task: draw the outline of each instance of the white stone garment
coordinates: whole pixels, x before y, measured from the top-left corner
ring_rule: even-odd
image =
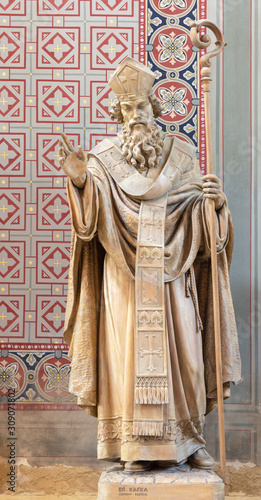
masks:
[[[186,297],[184,276],[165,285],[166,323],[167,329],[169,396],[169,405],[163,405],[166,418],[164,437],[143,437],[131,438],[134,409],[134,389],[135,373],[134,344],[135,332],[134,281],[126,276],[117,266],[111,257],[106,254],[104,266],[103,295],[100,321],[98,361],[99,368],[98,377],[98,458],[108,460],[182,460],[204,445],[204,441],[201,434],[206,407],[206,401],[201,332],[199,331],[192,297]],[[149,419],[154,405],[146,405]]]
[[[204,415],[214,407],[216,399],[216,389],[211,278],[209,259],[209,242],[208,225],[200,179],[201,175],[192,153],[186,170],[173,180],[173,185],[169,189],[165,228],[165,285],[166,324],[168,359],[169,403],[161,405],[164,418],[164,435],[160,437],[139,437],[132,434],[135,369],[134,355],[135,329],[135,263],[140,203],[122,189],[104,165],[95,158],[89,159],[87,180],[83,190],[77,190],[69,180],[68,193],[74,231],[72,248],[65,332],[65,339],[70,346],[71,370],[69,390],[78,396],[78,403],[89,413],[98,417],[98,458],[109,460],[173,460],[180,461],[204,445],[202,430]],[[229,285],[228,269],[232,248],[230,240],[233,231],[226,202],[217,214],[217,241],[220,293],[224,396],[229,396],[228,381],[240,382],[240,364],[235,321]],[[150,188],[156,198],[162,194],[167,182],[160,182],[164,167]],[[175,153],[172,148],[168,163],[170,170],[175,167]],[[153,405],[147,404],[144,409],[150,419],[153,412]],[[198,307],[198,301],[202,313],[203,337],[199,329],[200,321]],[[99,244],[105,250],[105,259],[101,267]],[[197,277],[198,292],[194,282],[194,270]],[[99,270],[103,275],[102,285],[99,282]],[[140,175],[138,184],[142,187],[143,179]],[[102,297],[99,304],[100,289]]]

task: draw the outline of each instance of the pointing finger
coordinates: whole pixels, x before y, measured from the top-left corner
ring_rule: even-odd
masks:
[[[67,154],[70,154],[71,151],[66,143],[63,139],[62,137],[60,140],[61,144],[61,147],[65,150]]]
[[[73,153],[74,149],[70,141],[66,135],[67,134],[62,133],[61,135],[63,140],[65,144],[71,153],[72,151]]]

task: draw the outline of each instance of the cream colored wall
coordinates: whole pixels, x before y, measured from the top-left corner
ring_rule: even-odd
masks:
[[[235,235],[234,255],[231,270],[231,283],[238,328],[243,370],[243,381],[238,387],[232,387],[232,396],[225,406],[227,453],[228,459],[236,459],[261,463],[261,447],[260,362],[261,356],[259,336],[260,332],[260,239],[259,231],[260,207],[260,158],[261,147],[259,122],[260,118],[260,56],[257,52],[261,42],[260,25],[260,4],[257,0],[241,1],[227,0],[215,2],[208,0],[208,17],[217,22],[224,32],[224,36],[228,45],[225,49],[223,59],[212,61],[215,68],[212,90],[213,141],[215,146],[217,171],[224,184],[224,189],[227,195],[234,223]],[[210,451],[216,456],[218,448],[217,427],[217,412],[207,419],[206,433]]]

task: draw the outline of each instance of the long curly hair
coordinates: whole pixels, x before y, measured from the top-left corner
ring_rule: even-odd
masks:
[[[112,104],[112,106],[109,112],[111,120],[115,120],[120,124],[124,123],[123,116],[121,111],[121,107],[120,102],[116,99]],[[155,119],[162,115],[163,107],[160,100],[156,95],[152,93],[149,97],[148,97],[152,107],[153,113]]]

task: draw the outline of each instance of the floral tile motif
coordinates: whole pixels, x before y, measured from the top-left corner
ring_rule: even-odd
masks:
[[[198,128],[203,125],[198,118],[200,106],[200,100],[198,96],[197,50],[192,44],[190,37],[190,22],[196,20],[204,2],[193,0],[150,0],[148,4],[147,27],[148,39],[147,43],[148,51],[147,58],[150,69],[155,72],[157,79],[154,89],[157,96],[161,99],[163,106],[163,114],[160,120],[163,131],[167,134],[173,134],[197,147],[198,147],[199,132]]]
[[[39,404],[50,403],[61,405],[66,403],[75,404],[75,397],[68,392],[68,387],[70,368],[70,362],[65,351],[58,350],[54,352],[29,351],[27,350],[14,353],[3,349],[0,353],[1,357],[0,366],[0,408],[4,407],[7,401],[8,388],[15,390],[15,398],[18,410],[20,403],[34,403],[36,410]]]

